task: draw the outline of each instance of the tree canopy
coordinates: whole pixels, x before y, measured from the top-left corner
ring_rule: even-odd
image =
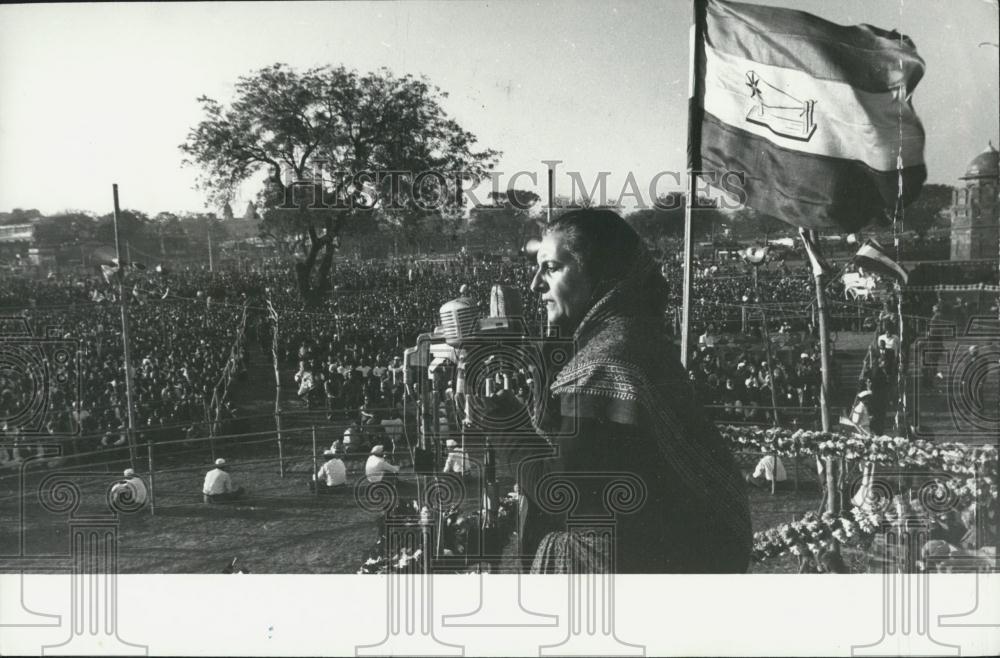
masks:
[[[299,276],[300,290],[307,301],[316,301],[330,288],[326,255],[315,284],[309,276],[320,250],[331,257],[343,221],[357,209],[346,202],[362,201],[362,212],[380,207],[381,211],[371,216],[400,226],[425,220],[428,214],[443,215],[456,206],[454,174],[463,172],[476,181],[495,165],[498,151],[477,148],[477,138],[447,114],[441,103],[448,95],[422,77],[394,75],[385,68],[364,75],[341,66],[324,66],[300,72],[280,62],[237,79],[234,100],[228,105],[204,96],[199,98],[205,117],[193,128],[180,148],[185,155],[184,163],[200,168],[199,186],[217,208],[231,199],[239,185],[264,171],[268,177],[258,205],[266,226],[264,235],[277,239],[277,229],[296,234],[306,256],[306,278]],[[407,172],[390,177],[379,177],[383,172]],[[444,174],[445,182],[437,174],[420,176],[423,171]],[[321,237],[316,228],[326,229]]]

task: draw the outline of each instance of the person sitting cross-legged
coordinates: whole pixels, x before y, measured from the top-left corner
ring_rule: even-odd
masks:
[[[343,461],[332,450],[328,450],[323,453],[325,462],[320,468],[316,475],[309,483],[311,492],[318,490],[319,493],[331,493],[345,489],[346,484],[346,468]]]
[[[128,468],[124,470],[123,479],[112,486],[111,491],[111,496],[121,504],[128,506],[133,504],[137,507],[143,506],[147,502],[148,496],[147,490],[145,484],[142,479],[138,477],[133,468]]]
[[[366,463],[365,472],[367,480],[372,483],[380,482],[388,476],[391,481],[395,481],[395,475],[399,473],[400,467],[393,464],[385,458],[385,450],[383,445],[380,444],[373,447]]]
[[[215,461],[215,467],[206,474],[203,486],[203,494],[204,502],[209,503],[229,502],[241,498],[245,493],[243,488],[234,486],[230,475],[227,471],[228,467],[226,460],[218,457]]]

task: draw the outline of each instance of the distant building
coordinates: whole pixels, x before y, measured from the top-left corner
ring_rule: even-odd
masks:
[[[961,180],[966,182],[964,187],[956,188],[953,194],[951,238],[951,260],[997,259],[1000,255],[1000,154],[991,144],[970,162]]]
[[[30,223],[12,224],[0,226],[0,243],[9,243],[16,242],[33,243],[34,239],[34,224]]]
[[[35,226],[31,223],[23,223],[21,224],[12,224],[0,226],[0,261],[12,261],[21,256],[26,256],[29,248],[35,245]]]

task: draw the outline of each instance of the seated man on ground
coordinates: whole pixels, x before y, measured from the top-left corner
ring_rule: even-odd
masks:
[[[346,485],[346,468],[342,460],[331,450],[327,450],[323,454],[325,461],[323,465],[314,477],[310,482],[310,490],[314,491],[318,488],[319,493],[332,493],[336,491],[344,489]]]
[[[142,479],[138,477],[133,468],[126,468],[123,473],[123,479],[112,486],[111,491],[111,495],[112,499],[127,507],[135,506],[140,507],[146,503],[148,496],[146,487]]]
[[[752,474],[745,474],[745,481],[755,487],[764,488],[770,488],[772,480],[775,482],[776,487],[780,487],[787,480],[787,476],[785,468],[780,458],[775,455],[764,455],[758,462]]]
[[[385,453],[384,446],[380,444],[373,447],[366,463],[365,472],[367,480],[371,483],[381,482],[387,475],[392,479],[400,471],[400,467],[389,462],[385,457]]]
[[[227,472],[228,468],[226,460],[218,457],[215,461],[215,467],[206,474],[203,486],[203,492],[204,502],[209,503],[229,502],[241,498],[244,494],[244,488],[234,486],[230,474]]]

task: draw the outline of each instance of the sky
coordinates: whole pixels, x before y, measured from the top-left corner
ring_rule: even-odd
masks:
[[[300,68],[338,63],[365,72],[384,66],[399,74],[425,75],[449,95],[443,107],[486,146],[503,151],[498,170],[538,172],[538,187],[523,177],[517,187],[544,192],[546,159],[561,160],[555,193],[570,194],[568,171],[578,171],[588,187],[600,171],[610,171],[608,190],[616,195],[630,171],[644,189],[659,171],[685,171],[690,5],[689,0],[468,2],[198,3],[0,5],[0,210],[35,207],[47,214],[73,209],[102,213],[111,211],[111,183],[119,183],[122,206],[148,212],[204,211],[205,195],[194,188],[197,170],[182,167],[179,146],[202,115],[196,99],[203,94],[228,103],[237,77],[279,61]],[[997,0],[769,0],[768,4],[799,8],[840,24],[866,23],[908,34],[926,63],[926,73],[912,99],[927,133],[925,156],[930,182],[956,184],[967,163],[1000,133],[999,49],[980,42],[1000,43]],[[257,190],[247,183],[232,205],[238,214]],[[660,191],[675,187],[669,179],[661,179]]]

